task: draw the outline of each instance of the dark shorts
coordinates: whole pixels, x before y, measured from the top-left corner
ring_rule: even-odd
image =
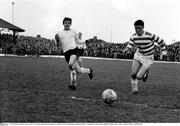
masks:
[[[84,54],[84,49],[78,49],[78,54],[79,56],[83,56]]]
[[[71,55],[77,55],[78,57],[79,53],[79,49],[77,47],[74,49],[72,49],[65,52],[64,54],[66,62],[69,63],[69,62]]]

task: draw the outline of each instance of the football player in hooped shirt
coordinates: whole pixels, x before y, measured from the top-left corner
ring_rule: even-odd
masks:
[[[79,66],[78,57],[79,52],[78,45],[79,41],[77,33],[75,30],[70,29],[70,27],[72,23],[72,19],[67,17],[65,17],[63,21],[63,23],[64,29],[54,36],[56,40],[58,44],[59,43],[63,50],[66,62],[68,63],[68,65],[70,72],[71,84],[67,86],[70,87],[68,88],[75,90],[76,88],[76,77],[77,73],[86,73],[88,74],[90,79],[93,79],[93,70],[90,68],[83,68]]]
[[[155,45],[154,42],[155,42],[160,45],[161,49],[161,55],[166,55],[167,53],[167,51],[165,49],[166,46],[165,41],[154,34],[144,31],[144,22],[141,20],[137,20],[136,22],[135,20],[134,26],[136,33],[131,36],[129,42],[127,46],[123,52],[125,53],[129,51],[130,48],[136,47],[137,49],[135,54],[134,55],[134,59],[132,64],[131,81],[132,90],[131,94],[138,94],[138,80],[140,80],[142,79],[145,83],[148,77],[148,71],[151,65],[153,64],[154,60],[154,56],[155,48],[154,50]]]

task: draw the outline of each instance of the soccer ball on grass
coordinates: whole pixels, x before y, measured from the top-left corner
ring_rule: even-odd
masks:
[[[108,104],[112,104],[117,98],[117,93],[112,89],[107,89],[103,91],[102,95],[102,99],[104,102],[104,103]]]

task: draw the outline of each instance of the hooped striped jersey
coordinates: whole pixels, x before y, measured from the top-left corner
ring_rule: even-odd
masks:
[[[144,31],[144,33],[140,36],[139,37],[136,33],[131,36],[129,41],[127,47],[130,48],[136,47],[141,54],[146,56],[149,55],[153,55],[155,50],[154,47],[155,47],[155,43],[153,42],[155,42],[160,45],[162,51],[165,50],[166,45],[164,40],[154,34],[152,34],[148,32]]]

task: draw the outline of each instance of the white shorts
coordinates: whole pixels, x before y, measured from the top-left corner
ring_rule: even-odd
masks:
[[[136,52],[134,56],[134,60],[136,60],[140,62],[141,64],[146,66],[149,67],[154,63],[154,55],[145,56],[140,53],[137,51]]]

